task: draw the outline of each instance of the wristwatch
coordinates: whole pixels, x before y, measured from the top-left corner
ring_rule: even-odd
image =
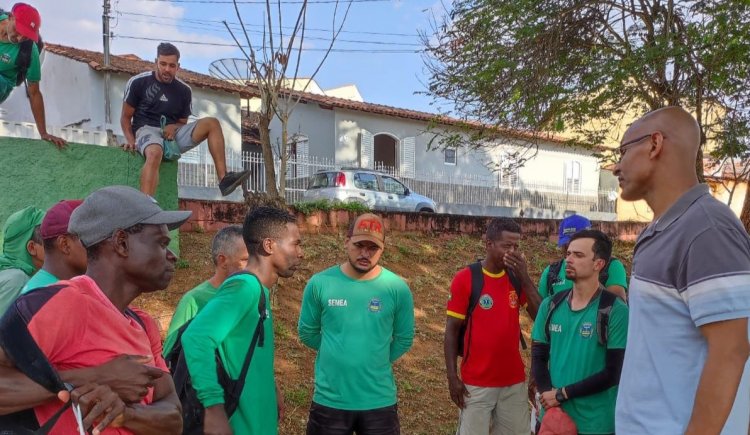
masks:
[[[562,403],[566,401],[567,400],[563,393],[562,388],[558,389],[557,390],[555,396],[556,401],[557,401],[560,403]]]

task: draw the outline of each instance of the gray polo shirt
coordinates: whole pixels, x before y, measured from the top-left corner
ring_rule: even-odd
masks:
[[[684,194],[664,215],[646,228],[639,237],[635,247],[629,296],[630,316],[625,358],[617,401],[616,420],[616,433],[667,435],[684,433],[692,412],[694,398],[707,353],[706,343],[698,327],[710,323],[750,316],[750,239],[740,222],[729,208],[711,196],[706,185],[697,185]],[[746,431],[748,409],[744,409],[744,419]],[[748,397],[750,391],[737,393]]]

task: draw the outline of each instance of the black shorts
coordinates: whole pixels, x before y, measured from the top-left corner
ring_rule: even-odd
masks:
[[[354,434],[361,435],[400,435],[400,428],[397,405],[369,410],[355,411],[341,410],[324,406],[313,402],[310,409],[306,435],[350,435]]]

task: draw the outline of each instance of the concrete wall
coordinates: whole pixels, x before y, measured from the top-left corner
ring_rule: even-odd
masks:
[[[114,148],[75,144],[69,144],[65,150],[59,151],[51,144],[45,141],[1,137],[0,142],[0,153],[3,157],[3,175],[0,179],[0,225],[2,225],[10,214],[26,206],[33,205],[45,210],[60,200],[67,199],[83,198],[96,189],[110,185],[127,185],[138,188],[142,158]],[[162,208],[175,211],[178,205],[176,180],[177,164],[171,162],[161,164],[159,187],[155,196]],[[173,247],[177,248],[178,238],[174,237]]]
[[[45,99],[45,109],[48,126],[65,126],[75,123],[86,130],[106,130],[105,120],[104,73],[93,70],[85,63],[52,53],[45,52],[42,64],[42,79],[40,87]],[[218,118],[223,129],[228,155],[230,150],[237,153],[241,153],[241,121],[240,96],[192,86],[193,98],[193,119],[211,116]],[[131,76],[124,74],[111,74],[110,89],[112,128],[115,134],[122,138],[120,119],[125,86]],[[4,113],[3,118],[8,120],[30,122],[34,122],[23,87],[18,87],[3,105]],[[198,148],[198,159],[210,158],[204,141]],[[238,161],[234,166],[241,167]]]
[[[308,137],[309,155],[332,160],[335,158],[336,131],[334,127],[334,111],[329,109],[321,109],[317,103],[299,103],[294,108],[288,124],[288,130],[289,137],[295,134],[303,135]],[[275,117],[270,126],[271,140],[271,144],[275,147],[277,143],[281,143],[281,122]]]

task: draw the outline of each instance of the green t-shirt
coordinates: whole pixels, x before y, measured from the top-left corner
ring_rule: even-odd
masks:
[[[628,286],[627,279],[627,273],[623,263],[614,257],[610,262],[608,270],[608,278],[605,287],[616,286],[621,286],[627,290]],[[557,278],[552,285],[553,294],[573,288],[573,282],[567,279],[565,273],[566,261],[563,259]],[[551,266],[547,266],[540,277],[538,291],[542,299],[550,296],[548,289],[549,271]]]
[[[15,86],[17,73],[16,65],[16,61],[20,48],[20,44],[14,44],[6,40],[0,42],[0,75]],[[39,82],[41,79],[41,69],[38,48],[36,44],[32,44],[31,60],[26,77],[29,82]],[[9,17],[6,15],[0,15],[0,21],[3,21]]]
[[[163,355],[166,356],[171,350],[177,338],[176,331],[186,323],[195,317],[198,313],[216,293],[218,289],[212,285],[209,281],[205,281],[183,295],[176,308],[169,326],[163,348]]]
[[[187,364],[198,399],[206,407],[224,403],[223,389],[218,382],[214,351],[219,350],[220,357],[229,375],[235,379],[239,376],[251,339],[259,318],[258,307],[261,290],[265,294],[267,319],[263,322],[265,345],[256,347],[237,409],[230,419],[230,424],[235,434],[252,435],[277,435],[278,418],[274,370],[274,345],[273,326],[268,289],[264,288],[253,275],[241,274],[228,278],[220,287],[216,294],[195,317],[183,334],[182,343]]]
[[[598,295],[582,310],[572,311],[568,300],[561,302],[552,314],[550,321],[549,343],[544,332],[545,323],[551,298],[546,298],[540,306],[532,331],[532,341],[550,344],[549,369],[553,388],[560,388],[580,381],[605,369],[606,349],[598,343],[597,324],[597,315],[599,300]],[[617,390],[616,386],[601,392],[563,402],[562,407],[576,423],[579,434],[594,434],[615,433],[614,415]],[[628,321],[628,306],[617,297],[609,318],[607,349],[624,349],[626,344]]]
[[[29,279],[21,290],[21,294],[25,294],[33,290],[51,285],[59,281],[59,278],[58,278],[44,269],[40,269]]]
[[[354,280],[343,273],[337,265],[312,276],[304,291],[298,329],[301,342],[318,351],[315,363],[315,386],[313,400],[320,405],[343,410],[369,410],[394,405],[397,401],[396,387],[391,364],[409,350],[412,344],[414,335],[414,310],[413,299],[409,286],[398,276],[384,267],[378,277],[368,280]]]

